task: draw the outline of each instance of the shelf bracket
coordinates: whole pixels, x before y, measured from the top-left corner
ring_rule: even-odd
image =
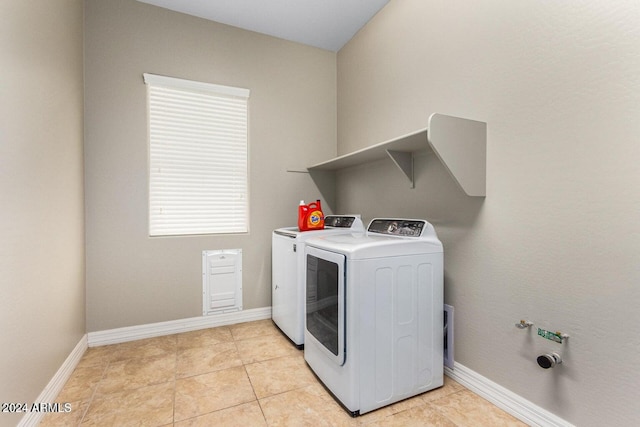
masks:
[[[413,166],[413,154],[409,152],[390,150],[386,150],[387,153],[396,165],[404,174],[408,178],[410,182],[410,188],[415,188]]]
[[[427,139],[430,146],[454,179],[468,196],[486,197],[486,143],[487,123],[434,113],[429,117],[428,135]]]

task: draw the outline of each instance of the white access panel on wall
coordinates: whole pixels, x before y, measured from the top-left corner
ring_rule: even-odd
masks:
[[[228,249],[226,250],[213,250],[203,251],[202,256],[203,298],[203,315],[208,315],[242,310],[242,249]]]

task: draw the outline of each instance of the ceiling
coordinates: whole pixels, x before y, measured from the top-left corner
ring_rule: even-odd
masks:
[[[137,0],[142,2],[256,32],[336,52],[342,48],[375,14],[391,0]]]

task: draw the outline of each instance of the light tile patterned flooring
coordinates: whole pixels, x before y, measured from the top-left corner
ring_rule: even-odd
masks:
[[[73,406],[70,413],[46,414],[40,426],[248,426],[403,426],[525,426],[519,421],[445,376],[443,387],[354,418],[350,417],[327,392],[305,363],[302,351],[297,350],[277,329],[269,319],[88,349],[55,402],[69,402]]]

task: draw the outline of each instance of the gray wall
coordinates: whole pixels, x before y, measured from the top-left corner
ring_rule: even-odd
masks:
[[[60,0],[53,2],[27,2],[20,0],[3,0],[0,4],[0,59],[0,198],[2,209],[0,217],[0,397],[2,402],[34,402],[85,333],[84,240],[83,197],[82,116],[83,79],[82,74],[82,29],[83,7],[81,0]],[[0,426],[14,426],[20,419],[22,414],[1,413]]]
[[[470,2],[453,1],[393,0],[338,54],[338,152],[342,154],[422,128],[431,113],[437,112],[488,122],[487,198],[466,198],[432,154],[416,158],[416,187],[410,190],[405,178],[388,161],[350,169],[340,174],[337,210],[361,212],[366,220],[376,216],[422,217],[434,223],[445,248],[445,301],[455,306],[456,361],[578,426],[635,425],[640,418],[638,403],[640,336],[636,331],[640,321],[640,272],[638,261],[640,250],[640,182],[637,175],[640,162],[640,9],[636,1],[524,2],[501,0]],[[520,331],[513,326],[520,319],[530,319],[543,328],[570,333],[569,343],[562,345],[537,337],[535,331]],[[561,350],[565,360],[561,368],[545,371],[537,366],[535,356],[546,350]]]
[[[192,17],[130,0],[86,0],[85,5],[85,113],[87,304],[87,330],[94,331],[199,316],[202,312],[201,250],[243,248],[243,296],[245,309],[271,306],[271,231],[277,227],[295,225],[299,199],[316,199],[320,194],[307,174],[287,173],[286,169],[299,169],[336,154],[336,54]],[[146,89],[141,76],[145,72],[250,89],[250,233],[242,235],[149,238],[147,223],[147,152]]]

